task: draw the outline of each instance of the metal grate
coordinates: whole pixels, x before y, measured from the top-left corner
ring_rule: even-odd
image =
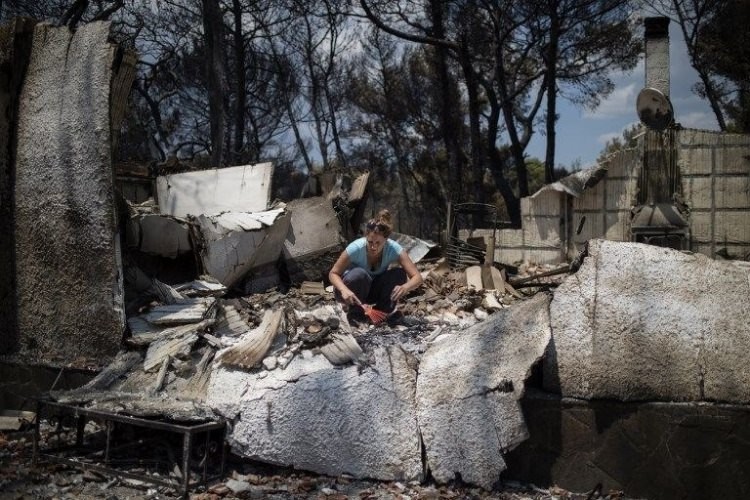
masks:
[[[473,265],[483,264],[487,250],[484,244],[480,246],[468,240],[462,240],[458,236],[460,230],[492,229],[492,241],[494,242],[496,236],[497,220],[497,208],[493,205],[477,203],[465,203],[456,205],[452,208],[446,249],[446,254],[450,267],[455,270],[461,270]]]

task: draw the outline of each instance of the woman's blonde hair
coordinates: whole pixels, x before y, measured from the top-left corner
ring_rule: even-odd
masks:
[[[391,233],[393,229],[390,212],[386,209],[383,209],[378,212],[376,216],[368,221],[366,225],[366,234],[373,232],[377,232],[381,234],[385,237],[388,237]]]

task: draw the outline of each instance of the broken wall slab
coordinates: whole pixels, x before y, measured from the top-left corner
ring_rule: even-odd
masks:
[[[191,219],[194,227],[193,238],[199,241],[200,257],[204,271],[227,287],[231,287],[239,283],[251,270],[275,263],[283,252],[285,239],[290,229],[291,215],[282,208],[256,213],[237,213],[231,212],[212,217],[202,215]]]
[[[203,215],[212,216],[225,212],[259,212],[267,210],[270,202],[271,181],[273,170],[273,163],[260,163],[251,165],[237,166],[218,169],[205,170],[159,176],[156,181],[157,197],[161,214],[185,218],[190,215],[195,216]]]
[[[463,480],[490,490],[506,466],[503,455],[529,436],[519,402],[524,392],[524,382],[531,372],[533,365],[542,357],[551,335],[549,324],[549,297],[543,293],[535,297],[492,315],[488,320],[457,334],[441,336],[425,353],[420,364],[416,398],[419,425],[424,443],[427,466],[438,482],[450,482],[459,476]]]
[[[344,247],[344,242],[341,235],[341,225],[330,201],[322,197],[295,199],[286,205],[292,215],[291,226],[284,244],[284,253],[293,281],[317,281],[327,276],[329,270]]]
[[[544,367],[544,387],[566,396],[593,399],[603,398],[620,400],[693,401],[707,400],[735,403],[750,403],[750,367],[744,357],[750,349],[750,274],[746,268],[724,261],[715,261],[705,256],[642,244],[594,240],[589,243],[589,254],[576,274],[570,275],[556,291],[550,309],[553,336]]]
[[[409,235],[393,232],[390,237],[402,246],[414,263],[418,263],[423,258],[437,245],[429,241],[420,239]]]
[[[52,361],[68,363],[81,358],[93,358],[99,363],[117,352],[125,325],[118,230],[115,209],[111,138],[110,100],[120,98],[111,92],[113,75],[118,69],[115,46],[109,43],[109,23],[93,22],[82,26],[72,33],[67,27],[56,28],[45,24],[35,26],[31,55],[19,103],[15,190],[15,252],[17,263],[18,328],[20,332],[20,354],[39,362]]]
[[[179,255],[191,252],[190,232],[188,222],[177,218],[156,214],[135,215],[128,220],[127,235],[127,241],[128,247],[152,255],[170,258],[175,258]]]
[[[414,400],[417,373],[410,365],[407,354],[398,346],[376,349],[372,367],[335,367],[323,356],[304,351],[305,356],[296,356],[285,369],[278,368],[269,372],[249,372],[216,366],[212,372],[208,392],[207,403],[234,422],[228,439],[234,453],[241,456],[274,464],[289,466],[335,476],[346,474],[359,478],[377,478],[387,480],[417,480],[422,478],[422,463]]]

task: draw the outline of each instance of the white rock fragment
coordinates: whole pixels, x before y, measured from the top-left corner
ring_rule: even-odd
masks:
[[[269,356],[265,358],[264,358],[262,362],[263,365],[265,369],[270,371],[276,368],[278,364],[278,358],[275,356]]]
[[[248,482],[236,480],[231,478],[226,481],[225,485],[234,493],[239,493],[250,490],[251,486]]]
[[[474,309],[473,313],[475,317],[478,321],[482,321],[486,320],[489,315],[486,311],[480,308],[475,308],[477,309]]]

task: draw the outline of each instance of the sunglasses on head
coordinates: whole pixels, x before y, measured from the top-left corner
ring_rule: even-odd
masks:
[[[383,233],[387,232],[388,228],[385,224],[379,223],[374,222],[376,221],[369,221],[366,226],[367,230],[371,231],[375,231]]]

